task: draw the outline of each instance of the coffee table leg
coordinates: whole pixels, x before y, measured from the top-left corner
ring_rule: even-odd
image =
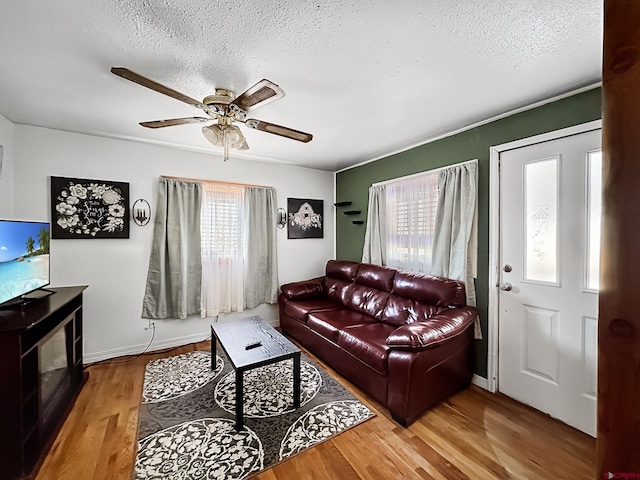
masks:
[[[293,357],[293,385],[294,407],[296,409],[300,407],[301,400],[300,375],[300,353]]]
[[[217,340],[212,327],[210,327],[211,329],[211,370],[214,371],[216,366],[217,346]]]
[[[242,429],[243,425],[243,371],[239,369],[235,371],[236,377],[236,403],[235,407],[236,421],[236,430],[239,431]]]

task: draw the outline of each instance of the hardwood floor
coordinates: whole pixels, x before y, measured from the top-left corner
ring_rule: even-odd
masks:
[[[584,434],[499,394],[491,394],[474,386],[453,396],[447,401],[427,412],[406,430],[393,422],[386,411],[316,358],[310,355],[361,400],[377,413],[376,417],[257,476],[255,480],[289,480],[428,479],[444,480],[479,479],[595,479],[595,439]],[[209,341],[174,349],[168,353],[114,360],[122,363],[104,363],[87,367],[90,376],[37,476],[37,480],[114,480],[131,479],[135,457],[138,409],[141,396],[144,368],[147,362],[156,358],[210,348]]]

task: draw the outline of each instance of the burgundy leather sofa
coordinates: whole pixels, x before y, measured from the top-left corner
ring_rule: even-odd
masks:
[[[455,392],[469,386],[473,373],[474,322],[478,310],[467,305],[464,284],[453,280],[402,271],[380,266],[347,261],[332,260],[327,263],[324,277],[282,285],[279,300],[280,325],[284,333],[292,337],[387,408],[395,421],[404,426],[411,424],[428,408]]]

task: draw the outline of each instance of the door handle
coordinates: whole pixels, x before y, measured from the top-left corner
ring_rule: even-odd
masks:
[[[499,288],[503,291],[510,291],[512,290],[512,286],[509,282],[505,282],[501,284],[500,284]]]

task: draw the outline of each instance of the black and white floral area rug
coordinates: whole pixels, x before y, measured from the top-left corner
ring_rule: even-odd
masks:
[[[219,348],[215,369],[211,370],[211,356],[209,351],[198,351],[153,361],[146,366],[142,401],[139,417],[139,441],[134,473],[134,480],[184,480],[245,479],[273,466],[376,415],[304,354],[301,360],[301,408],[293,409],[292,361],[288,360],[249,371],[244,374],[244,427],[238,433],[235,429],[235,374],[223,352]]]

